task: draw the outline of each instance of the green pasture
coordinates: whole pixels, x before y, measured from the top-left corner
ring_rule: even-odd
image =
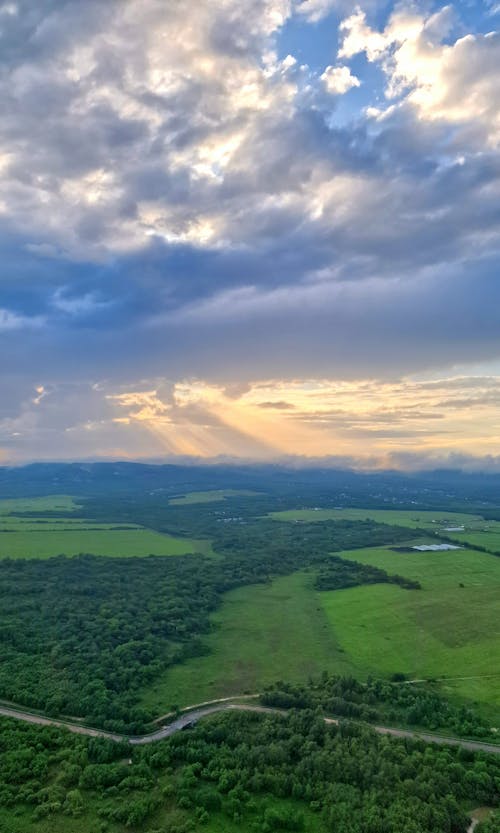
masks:
[[[199,552],[213,556],[210,541],[176,537],[150,530],[134,524],[101,524],[82,518],[73,518],[70,513],[78,507],[68,495],[28,499],[0,500],[0,558],[47,558],[62,554],[72,557],[81,553],[113,557],[172,556]],[[40,512],[40,516],[16,517],[16,512]],[[60,516],[42,515],[47,512],[59,512]]]
[[[476,528],[480,524],[485,525],[493,522],[487,522],[479,516],[462,513],[423,510],[367,509],[318,509],[289,510],[271,513],[272,518],[283,521],[301,521],[305,522],[335,520],[348,520],[355,521],[372,520],[376,522],[413,528],[424,528],[438,532],[443,532],[444,526],[463,525],[467,528]]]
[[[226,500],[233,497],[254,496],[258,494],[257,492],[246,490],[220,489],[222,490],[197,491],[191,492],[179,497],[173,498],[169,500],[169,505],[180,505],[217,502]]]
[[[500,722],[500,670],[497,665],[500,654],[500,559],[490,555],[468,550],[436,553],[401,553],[382,548],[351,551],[340,555],[345,558],[372,564],[388,571],[419,580],[423,590],[407,591],[393,585],[365,586],[321,594],[323,608],[338,641],[359,675],[389,675],[395,672],[403,672],[410,678],[450,678],[443,685],[446,692],[480,703],[491,714],[492,706],[496,711],[496,720]]]
[[[290,510],[272,513],[271,517],[277,520],[295,522],[303,522],[337,520],[363,521],[368,519],[380,523],[429,530],[454,540],[463,545],[469,544],[482,547],[493,553],[500,552],[500,522],[487,520],[477,515],[439,511],[380,509],[317,509]],[[447,531],[447,527],[459,526],[464,525],[464,532]]]
[[[389,583],[321,593],[313,588],[314,573],[306,572],[280,578],[267,585],[255,585],[231,591],[212,619],[214,630],[206,640],[210,653],[170,668],[143,695],[143,704],[157,713],[167,712],[172,704],[184,706],[215,698],[259,691],[265,684],[279,679],[300,681],[325,669],[337,674],[388,676],[401,671],[411,679],[443,678],[443,692],[461,700],[476,702],[494,725],[500,725],[500,671],[497,660],[500,655],[500,559],[475,551],[464,550],[436,553],[399,553],[387,548],[373,548],[340,553],[345,558],[373,564],[389,572],[420,580],[422,590],[408,591]]]
[[[56,529],[25,529],[14,532],[0,533],[0,558],[47,558],[61,554],[73,556],[83,553],[113,557],[140,557],[149,555],[170,556],[199,552],[210,554],[211,550],[209,542],[185,538],[178,538],[139,527],[121,530],[104,525],[94,525],[60,532]]]
[[[30,498],[0,499],[0,516],[7,515],[14,512],[40,512],[55,511],[63,513],[70,513],[79,507],[69,495],[52,495],[46,497]]]
[[[158,714],[168,711],[171,705],[185,706],[221,697],[256,692],[264,685],[282,679],[289,681],[299,681],[320,673],[325,668],[338,668],[339,672],[350,672],[352,668],[341,652],[320,600],[320,594],[313,589],[314,574],[310,573],[297,573],[277,579],[269,584],[246,586],[227,593],[223,604],[212,617],[213,631],[206,640],[210,653],[170,668],[143,694],[143,704]]]
[[[495,553],[500,552],[500,523],[496,522],[483,522],[483,529],[478,530],[471,528],[461,532],[445,533],[451,538],[459,543],[464,544],[469,543],[473,545],[483,547],[490,552]]]

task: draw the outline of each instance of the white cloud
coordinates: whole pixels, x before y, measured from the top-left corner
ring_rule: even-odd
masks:
[[[359,87],[361,82],[356,76],[351,73],[349,67],[345,66],[328,66],[321,76],[321,80],[323,81],[328,92],[332,94],[343,95],[351,89],[355,87]]]
[[[272,113],[278,119],[289,112],[296,87],[287,73],[291,65],[276,65],[272,39],[292,11],[289,0],[253,0],[243,5],[237,0],[199,0],[195,11],[188,0],[172,4],[158,0],[93,3],[70,2],[41,18],[31,32],[37,51],[19,50],[8,73],[0,74],[2,121],[0,125],[0,156],[4,161],[0,183],[0,204],[8,205],[11,224],[24,235],[42,238],[46,253],[50,246],[60,247],[75,256],[105,257],[108,252],[131,251],[145,245],[151,233],[171,241],[205,243],[211,236],[213,201],[210,189],[220,183],[236,159],[242,142],[254,132],[256,121]],[[155,190],[143,180],[145,168],[156,171],[156,192],[150,196],[140,190]],[[19,16],[19,28],[26,18]]]
[[[363,51],[370,62],[380,62],[387,78],[386,96],[391,99],[401,98],[401,103],[414,107],[419,118],[432,121],[441,121],[464,128],[464,142],[471,141],[473,146],[485,141],[492,147],[498,146],[500,135],[500,87],[498,83],[498,67],[500,63],[500,33],[469,34],[450,43],[442,41],[450,34],[453,24],[453,13],[451,7],[445,7],[431,17],[411,11],[401,10],[393,13],[383,31],[377,31],[368,25],[365,12],[358,10],[339,26],[344,39],[337,55],[345,60]]]
[[[334,10],[345,6],[345,3],[340,2],[340,0],[298,0],[296,10],[299,14],[304,16],[311,22],[316,22],[328,15]]]

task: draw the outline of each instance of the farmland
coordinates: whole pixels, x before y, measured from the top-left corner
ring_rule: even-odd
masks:
[[[479,525],[487,525],[483,518],[477,515],[447,511],[433,511],[416,509],[408,510],[382,509],[329,509],[315,508],[313,509],[298,509],[272,513],[271,517],[281,521],[291,521],[314,522],[329,520],[343,520],[362,521],[368,519],[387,524],[438,531],[442,531],[446,526],[453,525],[459,526],[463,524],[475,529]]]
[[[172,536],[144,528],[136,524],[119,525],[98,523],[82,518],[73,518],[70,513],[77,507],[69,496],[56,496],[46,498],[6,500],[0,501],[0,558],[49,558],[61,554],[72,556],[82,553],[114,557],[138,557],[150,555],[170,556],[199,552],[211,555],[211,547],[208,541]],[[38,514],[25,516],[13,514],[26,512]],[[57,513],[56,517],[50,514],[43,513]]]

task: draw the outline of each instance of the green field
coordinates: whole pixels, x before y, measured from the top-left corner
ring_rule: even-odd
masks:
[[[450,525],[463,525],[471,529],[476,529],[481,525],[493,525],[493,522],[487,522],[479,516],[462,513],[420,510],[352,509],[317,509],[289,510],[271,513],[271,517],[283,521],[301,521],[305,522],[333,520],[344,520],[361,521],[369,519],[381,523],[406,527],[431,529],[437,532],[443,531],[444,527]],[[500,524],[498,526],[500,534]]]
[[[201,552],[210,554],[210,542],[184,538],[178,538],[141,528],[135,528],[123,530],[113,529],[105,525],[101,527],[94,525],[69,531],[59,531],[51,529],[32,529],[6,533],[0,533],[0,558],[47,558],[62,554],[72,557],[81,553],[114,557],[138,557],[150,555],[169,556]]]
[[[451,538],[462,544],[467,543],[477,546],[483,547],[490,552],[496,553],[500,553],[500,523],[496,522],[483,522],[483,528],[479,530],[474,529],[470,527],[463,532],[446,533]]]
[[[56,511],[61,513],[74,511],[78,506],[69,495],[52,495],[47,497],[31,498],[0,499],[0,516],[7,515],[13,512],[39,512]]]
[[[217,502],[226,500],[233,497],[254,496],[258,494],[257,492],[246,490],[220,489],[222,490],[197,491],[191,492],[179,497],[173,498],[169,500],[169,505],[180,505]]]
[[[367,549],[342,553],[342,557],[367,563],[421,581],[422,590],[409,592],[392,585],[366,586],[322,594],[323,607],[333,630],[351,663],[361,675],[403,672],[411,678],[436,677],[454,678],[447,683],[444,690],[469,700],[476,700],[485,707],[495,707],[496,720],[500,722],[500,675],[497,660],[500,655],[500,560],[490,555],[468,550],[439,553],[399,553],[386,549]]]
[[[415,510],[343,509],[301,509],[272,513],[271,517],[277,520],[294,522],[299,521],[305,522],[335,520],[347,520],[360,521],[368,519],[387,524],[425,529],[455,540],[460,544],[469,544],[482,547],[493,553],[500,552],[500,522],[487,520],[477,515],[449,512]],[[464,525],[464,532],[447,531],[447,527]]]
[[[213,616],[214,632],[206,639],[211,653],[172,668],[144,694],[144,704],[160,714],[174,704],[183,706],[220,697],[258,691],[267,683],[279,679],[302,680],[325,669],[335,673],[351,673],[363,678],[403,672],[410,678],[447,677],[442,690],[464,700],[478,702],[483,713],[500,726],[500,674],[495,660],[500,654],[500,558],[468,550],[439,553],[399,553],[384,548],[358,550],[340,554],[345,558],[361,561],[421,581],[422,590],[408,591],[391,584],[364,586],[340,591],[320,592],[313,589],[314,573],[300,573],[275,580],[272,584],[246,587],[230,592],[218,612]]]
[[[51,496],[46,498],[6,500],[0,501],[0,558],[47,558],[62,554],[74,556],[80,553],[116,557],[138,557],[150,555],[167,556],[187,554],[197,552],[213,555],[209,541],[175,537],[128,523],[124,529],[117,525],[95,523],[89,520],[71,517],[71,512],[78,507],[69,496]],[[35,517],[16,517],[12,512],[41,512]],[[48,511],[61,513],[62,517],[42,516]]]
[[[325,668],[334,668],[346,673],[353,670],[341,652],[320,601],[320,594],[313,589],[313,573],[297,573],[276,580],[270,584],[247,586],[228,593],[221,607],[213,616],[214,632],[206,639],[211,653],[170,668],[144,695],[142,703],[159,714],[168,710],[172,704],[185,706],[220,697],[258,691],[263,685],[277,680],[298,681],[319,673]]]

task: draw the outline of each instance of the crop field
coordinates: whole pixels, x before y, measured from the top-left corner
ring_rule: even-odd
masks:
[[[233,497],[254,496],[258,494],[257,492],[246,490],[220,489],[222,490],[197,491],[186,494],[181,497],[173,498],[169,500],[169,505],[182,505],[202,503],[207,503],[223,501]]]
[[[264,585],[252,585],[229,592],[220,608],[212,617],[214,631],[206,640],[211,653],[172,667],[150,688],[144,693],[143,704],[160,714],[168,710],[172,704],[184,706],[220,697],[256,692],[264,685],[281,678],[291,681],[305,680],[327,668],[347,673],[353,670],[340,651],[333,631],[320,601],[321,594],[313,589],[314,574],[310,573],[296,573]]]
[[[76,507],[71,498],[65,495],[45,498],[9,500],[0,500],[0,558],[47,558],[62,554],[72,556],[82,553],[114,557],[138,557],[150,555],[169,556],[201,552],[210,556],[212,552],[209,541],[176,537],[156,532],[133,524],[122,526],[95,523],[85,519],[71,517],[71,513]],[[15,517],[11,512],[41,512],[37,517]],[[46,511],[61,511],[62,517],[42,516]]]

